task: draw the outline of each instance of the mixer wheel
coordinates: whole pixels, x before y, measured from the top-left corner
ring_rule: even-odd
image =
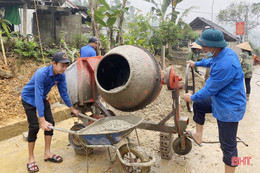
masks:
[[[188,154],[191,150],[192,148],[192,144],[191,140],[190,140],[187,138],[185,138],[185,147],[183,150],[181,147],[181,140],[182,139],[178,138],[173,142],[173,149],[175,152],[176,153],[180,155],[184,155]]]

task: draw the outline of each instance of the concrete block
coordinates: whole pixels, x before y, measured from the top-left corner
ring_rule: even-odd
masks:
[[[22,133],[23,139],[26,143],[28,140],[28,132],[24,132]]]

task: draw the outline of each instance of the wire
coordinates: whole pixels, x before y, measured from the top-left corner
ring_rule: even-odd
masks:
[[[198,13],[211,14],[217,14],[219,13],[214,13],[201,11],[190,11],[188,12]],[[180,10],[185,10],[187,9],[177,8],[175,9]]]

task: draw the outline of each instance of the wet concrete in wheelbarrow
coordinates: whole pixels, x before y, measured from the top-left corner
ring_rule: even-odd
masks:
[[[224,172],[224,165],[222,161],[222,153],[219,144],[205,144],[201,147],[197,146],[194,142],[192,143],[193,147],[190,153],[184,156],[180,156],[174,153],[171,160],[166,160],[160,159],[159,146],[159,132],[156,132],[138,129],[137,130],[141,146],[143,147],[147,154],[155,156],[157,160],[155,165],[152,166],[151,172],[158,173],[181,173],[185,172],[190,173],[202,173],[211,172],[215,173]],[[43,161],[44,142],[43,139],[43,131],[40,130],[35,150],[36,161],[40,170],[39,172],[52,173],[60,172],[69,173],[86,173],[87,171],[91,173],[101,173],[113,164],[110,161],[107,149],[103,148],[94,149],[94,154],[88,157],[88,163],[85,156],[75,154],[73,148],[69,145],[67,133],[55,131],[52,143],[52,152],[62,156],[64,160],[61,164],[53,163]],[[243,120],[239,123],[238,136],[246,142],[250,146],[246,147],[242,142],[238,143],[238,150],[240,158],[247,157],[251,157],[250,164],[238,166],[236,170],[237,173],[256,172],[260,169],[260,150],[259,146],[260,128],[259,124],[260,120],[259,111],[260,113],[260,87],[256,85],[256,82],[260,80],[260,68],[256,66],[251,83],[252,89],[250,97],[250,100],[247,105],[247,111]],[[9,173],[18,173],[27,172],[26,166],[28,154],[27,151],[27,143],[23,141],[22,135],[21,134],[17,136],[0,142],[1,153],[0,160],[0,172]],[[211,115],[208,115],[205,124],[203,140],[206,141],[218,141],[218,133],[216,121]],[[69,130],[73,125],[75,119],[70,118],[55,125]],[[188,130],[194,130],[195,126],[190,116],[190,123],[188,126]],[[134,143],[136,143],[135,133],[133,131],[130,136]],[[118,169],[114,168],[107,172],[110,173],[117,173]],[[6,135],[2,131],[1,136]]]

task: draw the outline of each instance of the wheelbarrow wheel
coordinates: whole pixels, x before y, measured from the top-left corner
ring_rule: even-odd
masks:
[[[125,162],[134,163],[142,163],[147,162],[150,160],[149,157],[140,146],[130,143],[129,142],[128,146],[125,144],[119,148],[119,149],[121,156]],[[119,158],[116,155],[116,160],[119,164],[118,166],[119,172],[132,173],[149,173],[151,168],[152,167],[132,167],[126,166],[122,163],[121,163]],[[129,146],[129,150],[128,148]]]
[[[70,145],[73,147],[76,154],[85,155],[86,155],[86,151],[80,142],[79,137],[77,135],[69,134],[68,137]],[[85,128],[85,125],[80,123],[79,124],[75,124],[70,130],[75,131],[81,130],[81,129]],[[88,154],[92,154],[93,152],[93,148],[87,148],[87,152]]]
[[[182,139],[178,138],[174,140],[173,145],[173,149],[175,152],[176,153],[180,155],[184,155],[188,154],[191,150],[192,148],[192,144],[191,140],[190,140],[187,138],[185,138],[185,147],[183,150],[181,147],[181,140]]]

